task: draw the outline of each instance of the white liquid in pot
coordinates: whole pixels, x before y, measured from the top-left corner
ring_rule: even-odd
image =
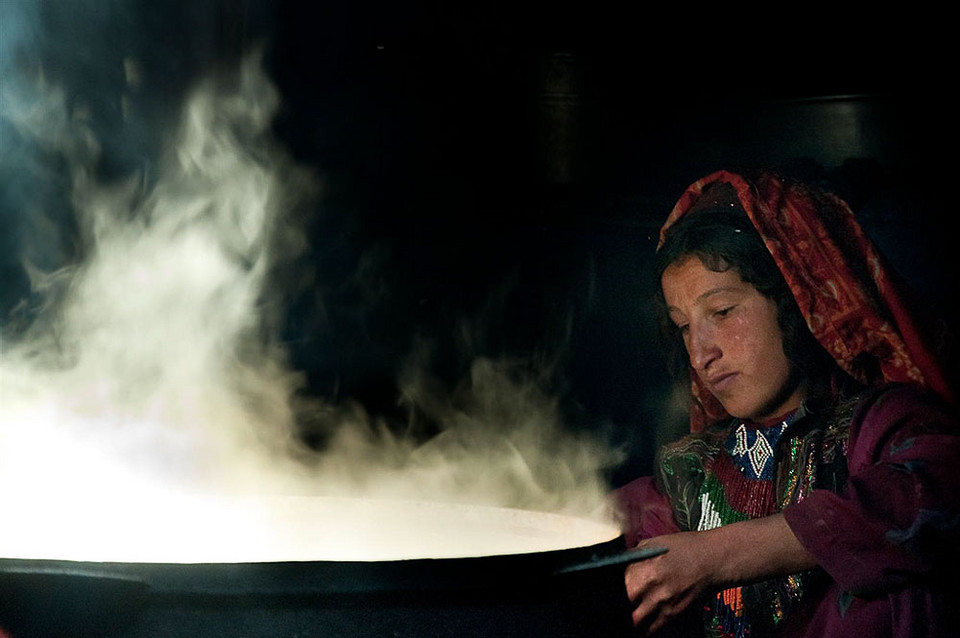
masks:
[[[87,503],[58,504],[58,509],[37,518],[8,518],[0,530],[0,557],[106,562],[209,563],[295,561],[377,561],[422,558],[450,558],[550,551],[592,545],[615,539],[620,531],[611,523],[563,515],[496,507],[353,498],[309,497],[296,496],[223,500],[184,496],[162,504],[139,503],[105,512]]]

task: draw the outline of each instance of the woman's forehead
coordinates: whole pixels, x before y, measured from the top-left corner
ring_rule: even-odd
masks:
[[[671,264],[665,269],[661,281],[664,297],[669,307],[681,309],[685,306],[704,302],[715,296],[727,293],[732,294],[741,294],[753,289],[751,285],[743,281],[737,270],[733,268],[717,271],[707,267],[698,256],[692,255]]]

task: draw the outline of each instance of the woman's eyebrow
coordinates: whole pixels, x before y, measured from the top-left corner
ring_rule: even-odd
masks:
[[[695,302],[701,302],[714,295],[726,292],[740,293],[742,289],[736,286],[720,286],[707,290],[696,297]]]
[[[737,293],[742,292],[742,288],[738,286],[717,286],[719,287],[712,288],[700,294],[694,299],[694,303],[699,303],[714,295],[726,292]],[[676,312],[682,314],[682,311],[677,307],[668,305],[667,308],[668,314],[672,314]]]

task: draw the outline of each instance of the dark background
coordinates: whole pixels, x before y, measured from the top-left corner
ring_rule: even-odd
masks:
[[[323,177],[324,193],[305,224],[310,234],[309,287],[288,296],[283,335],[296,367],[307,372],[310,392],[336,400],[357,399],[373,413],[410,423],[397,401],[397,374],[420,345],[430,345],[429,367],[441,382],[456,386],[476,356],[511,357],[560,398],[572,426],[595,429],[627,449],[628,458],[611,476],[615,484],[648,469],[656,443],[683,430],[683,417],[668,408],[670,391],[647,301],[653,290],[647,274],[658,227],[687,184],[717,169],[768,167],[824,184],[845,197],[897,269],[916,285],[925,303],[951,314],[955,267],[948,254],[946,187],[952,179],[955,98],[949,97],[945,39],[937,16],[839,14],[809,9],[757,14],[633,3],[321,2],[229,0],[177,2],[40,2],[30,6],[30,51],[41,56],[47,71],[88,103],[106,150],[100,171],[108,178],[150,165],[163,139],[163,124],[197,76],[230,63],[252,46],[264,46],[266,64],[284,99],[275,133],[292,154]],[[4,192],[4,312],[29,292],[17,253],[25,194],[38,191],[21,180]],[[137,58],[145,79],[130,116],[121,117],[122,60]],[[45,244],[32,258],[50,267],[70,258],[69,240]]]

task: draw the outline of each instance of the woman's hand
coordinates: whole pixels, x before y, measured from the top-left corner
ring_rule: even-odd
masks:
[[[708,532],[683,532],[653,538],[641,542],[638,547],[664,547],[668,549],[667,553],[629,565],[626,570],[625,577],[628,597],[635,606],[633,613],[633,623],[652,634],[684,611],[713,584],[713,565],[716,561]]]
[[[780,513],[768,517],[736,523],[708,531],[684,532],[660,536],[644,540],[637,547],[666,547],[667,553],[629,565],[624,573],[628,597],[634,606],[633,623],[653,634],[684,611],[703,594],[734,586],[799,572],[816,567],[816,561],[800,544]]]

